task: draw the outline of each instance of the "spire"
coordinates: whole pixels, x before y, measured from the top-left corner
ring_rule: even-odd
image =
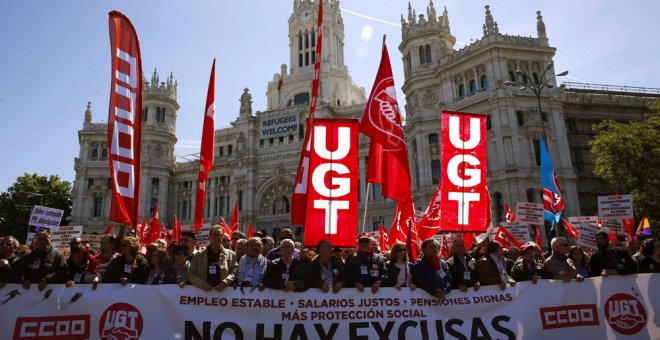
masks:
[[[157,87],[159,82],[159,76],[158,76],[156,68],[154,68],[154,71],[152,75],[151,81],[151,85],[153,88],[153,86]]]
[[[537,11],[537,34],[538,38],[545,41],[545,44],[547,44],[547,38],[545,25],[543,21],[543,18],[541,14],[541,11]]]
[[[485,23],[483,26],[483,30],[484,36],[494,35],[495,34],[499,34],[497,24],[494,20],[491,14],[489,5],[485,5],[486,13],[486,18]]]
[[[87,102],[87,105],[84,118],[84,125],[91,124],[92,120],[92,115],[91,102]]]
[[[408,21],[410,25],[414,24],[415,20],[415,15],[413,14],[413,10],[411,6],[411,4],[409,1],[408,6]]]
[[[431,22],[437,22],[436,11],[432,0],[430,0],[429,6],[427,6],[427,12],[428,20]]]
[[[448,33],[450,33],[450,29],[448,16],[448,12],[446,6],[444,6],[444,9],[442,17],[440,17],[440,22],[441,28],[447,32]]]

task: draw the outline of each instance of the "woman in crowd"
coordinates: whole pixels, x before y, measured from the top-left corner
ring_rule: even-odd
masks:
[[[516,282],[527,281],[532,281],[535,285],[541,275],[541,271],[544,265],[535,259],[535,246],[529,243],[525,243],[520,247],[521,253],[521,257],[516,260],[511,272],[511,276]]]
[[[187,246],[183,245],[179,246],[176,246],[173,251],[174,255],[174,264],[173,264],[175,275],[175,283],[180,285],[182,284],[184,285],[188,282],[187,277],[187,272],[190,266],[190,262],[188,259],[188,252],[189,250]]]
[[[84,276],[87,270],[88,265],[90,257],[88,249],[85,247],[75,247],[71,249],[71,253],[67,261],[67,277],[65,285],[68,287],[72,286],[74,284],[83,283]]]
[[[407,257],[405,245],[400,242],[396,242],[390,250],[390,259],[386,264],[386,275],[384,278],[384,287],[393,287],[400,291],[402,287],[410,287],[411,291],[417,287],[412,282],[412,273],[410,264]]]
[[[147,284],[152,285],[166,284],[170,284],[175,283],[175,273],[168,255],[167,251],[159,247],[153,251],[150,260],[150,270],[149,275],[147,280]]]
[[[589,278],[588,267],[589,257],[584,253],[580,247],[576,246],[571,246],[569,251],[568,258],[569,263],[572,263],[576,269],[578,274],[585,278]]]
[[[639,263],[639,273],[660,273],[660,242],[654,238],[650,238],[643,241],[641,245],[641,255]]]

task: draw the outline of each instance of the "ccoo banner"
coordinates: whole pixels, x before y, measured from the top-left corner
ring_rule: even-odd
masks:
[[[441,207],[442,231],[481,232],[486,232],[488,215],[487,213],[490,209],[487,189],[486,124],[486,116],[481,114],[443,111],[441,120],[442,132],[442,169],[441,186],[442,190]]]
[[[358,120],[315,119],[314,124],[313,139],[309,167],[310,178],[308,182],[304,241],[305,245],[315,245],[320,241],[326,239],[331,240],[334,246],[354,246],[357,238],[358,191]]]
[[[90,285],[75,285],[67,289],[62,285],[49,285],[52,294],[38,291],[35,287],[27,290],[16,284],[9,284],[1,290],[5,303],[0,305],[0,326],[6,336],[16,339],[304,339],[474,339],[478,338],[491,339],[621,339],[626,338],[655,339],[660,332],[656,312],[660,306],[660,280],[654,279],[656,274],[600,277],[567,284],[557,280],[541,280],[536,284],[523,282],[502,291],[496,286],[486,286],[475,292],[471,290],[465,294],[455,289],[441,301],[420,290],[381,288],[377,294],[361,293],[354,289],[343,289],[335,294],[312,289],[302,293],[288,293],[272,290],[245,292],[229,289],[219,292],[205,292],[190,286],[181,289],[176,285],[155,286],[103,284],[93,292]]]

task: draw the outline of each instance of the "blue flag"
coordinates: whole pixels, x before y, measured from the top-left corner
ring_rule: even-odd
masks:
[[[559,184],[556,175],[551,158],[550,157],[543,137],[540,142],[541,168],[541,180],[543,193],[544,215],[545,220],[552,223],[552,229],[559,222],[564,206],[564,202]]]

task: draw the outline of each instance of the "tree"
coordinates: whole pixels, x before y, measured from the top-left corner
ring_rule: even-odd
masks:
[[[66,225],[66,218],[71,215],[72,209],[72,203],[70,195],[72,187],[70,182],[61,180],[58,175],[44,176],[26,173],[17,178],[15,183],[6,190],[8,191],[0,193],[0,235],[11,235],[16,237],[20,242],[24,242],[27,236],[28,222],[33,206],[38,205],[64,210],[64,214],[62,220],[62,225]]]
[[[655,235],[660,234],[660,176],[657,171],[660,167],[660,102],[654,102],[649,105],[650,111],[644,120],[625,123],[620,123],[612,121],[605,121],[595,125],[594,129],[600,133],[591,141],[591,150],[595,157],[595,174],[609,182],[611,186],[621,193],[632,193],[634,209],[638,222],[645,214],[649,219]]]

